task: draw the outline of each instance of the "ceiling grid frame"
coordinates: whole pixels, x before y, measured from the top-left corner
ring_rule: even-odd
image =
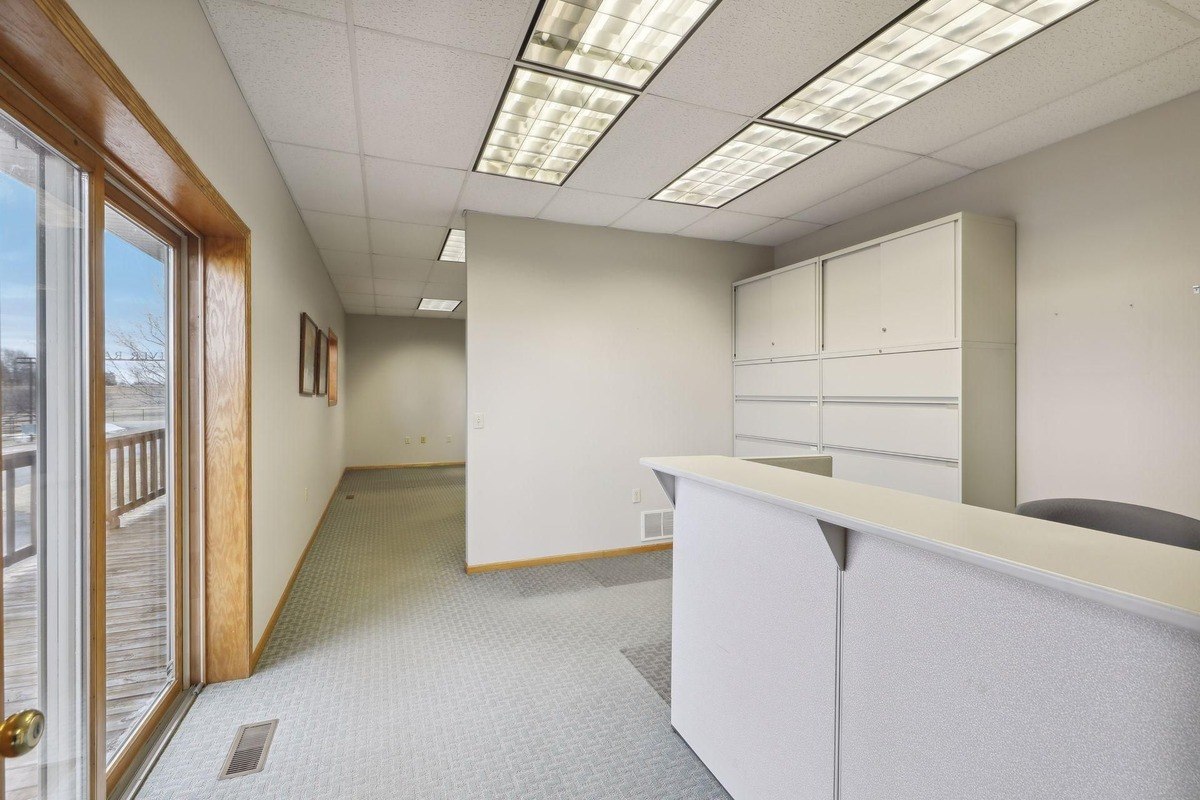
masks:
[[[837,208],[866,204],[873,199],[869,190],[862,187],[869,187],[877,181],[887,189],[886,194],[898,195],[908,190],[914,193],[925,190],[915,176],[922,175],[926,180],[941,173],[951,174],[956,168],[967,171],[975,171],[991,164],[982,162],[978,154],[986,152],[987,142],[998,137],[1004,138],[1008,129],[1015,129],[1016,140],[1000,149],[1004,152],[1003,160],[1015,157],[1031,150],[1110,122],[1153,105],[1171,100],[1200,88],[1200,76],[1193,83],[1177,76],[1170,80],[1165,76],[1159,79],[1160,71],[1172,65],[1178,70],[1181,65],[1185,66],[1195,62],[1188,52],[1200,37],[1200,22],[1192,11],[1191,0],[1183,0],[1173,3],[1168,0],[1131,0],[1129,6],[1142,9],[1151,14],[1156,13],[1163,17],[1170,15],[1172,19],[1170,32],[1164,37],[1156,35],[1164,29],[1164,22],[1156,18],[1147,18],[1147,27],[1143,29],[1140,23],[1143,18],[1132,13],[1125,15],[1139,23],[1128,35],[1133,36],[1128,46],[1133,47],[1134,42],[1144,42],[1145,57],[1136,62],[1128,57],[1112,65],[1120,68],[1114,73],[1103,69],[1103,64],[1094,59],[1082,65],[1072,73],[1070,80],[1063,80],[1053,85],[1062,87],[1056,96],[1044,91],[1040,95],[1052,98],[1033,105],[1016,103],[1011,113],[990,115],[986,120],[988,127],[978,128],[963,124],[956,126],[953,131],[958,138],[945,136],[937,137],[950,142],[936,150],[927,148],[914,136],[901,129],[899,140],[888,130],[887,135],[875,135],[856,144],[866,153],[873,151],[882,154],[889,151],[897,155],[902,154],[917,162],[908,167],[891,165],[884,169],[876,169],[868,178],[863,170],[858,170],[857,179],[852,183],[837,179],[845,159],[835,159],[839,166],[832,165],[816,171],[818,176],[815,181],[807,179],[802,182],[788,181],[787,186],[781,186],[777,191],[768,193],[762,202],[757,202],[744,206],[740,203],[727,207],[726,213],[750,214],[750,217],[731,217],[706,225],[703,217],[679,226],[673,226],[665,232],[689,235],[688,228],[693,228],[698,236],[702,233],[728,240],[757,220],[767,222],[761,228],[748,234],[742,233],[736,240],[769,245],[779,244],[796,236],[784,236],[787,232],[810,224],[823,227],[831,218],[822,215],[820,222],[805,219],[805,210],[828,204]],[[246,56],[246,41],[250,41],[250,48],[261,48],[264,42],[271,44],[275,43],[288,44],[285,39],[272,39],[273,20],[250,19],[251,33],[241,35],[236,31],[229,30],[228,26],[234,24],[247,13],[228,6],[236,5],[268,10],[273,14],[281,14],[306,19],[313,23],[345,25],[348,36],[353,36],[358,48],[362,48],[354,29],[360,28],[390,39],[404,41],[415,47],[424,44],[435,44],[441,47],[467,54],[481,53],[483,44],[495,55],[502,51],[496,48],[508,35],[491,37],[490,42],[476,43],[483,41],[477,36],[469,40],[471,47],[456,47],[453,40],[457,35],[455,27],[446,31],[434,30],[427,19],[417,18],[416,35],[407,35],[402,28],[403,19],[393,15],[380,18],[359,19],[358,11],[373,6],[380,8],[379,4],[357,0],[343,0],[342,8],[347,12],[347,20],[336,20],[330,18],[340,16],[339,9],[330,10],[326,8],[316,9],[317,13],[309,13],[305,10],[258,0],[201,0],[210,22],[224,51],[240,90],[257,119],[259,110],[255,102],[261,94],[263,80],[255,75],[254,71],[264,60]],[[432,166],[418,149],[419,158],[408,160],[370,151],[365,146],[361,115],[365,96],[361,94],[362,64],[354,46],[347,44],[351,49],[350,58],[353,77],[352,95],[351,99],[354,106],[354,132],[360,152],[352,153],[318,144],[318,149],[357,157],[357,178],[362,184],[363,203],[366,215],[355,222],[353,217],[347,218],[334,214],[321,217],[319,228],[337,234],[333,240],[338,246],[330,247],[330,241],[314,235],[314,243],[318,248],[328,251],[329,255],[323,255],[332,274],[361,274],[369,270],[372,280],[379,276],[408,277],[421,261],[420,268],[425,272],[426,284],[430,279],[447,280],[451,273],[437,270],[436,253],[423,255],[420,259],[413,259],[417,251],[404,255],[384,257],[374,251],[381,248],[375,238],[378,233],[386,228],[386,224],[381,228],[378,222],[369,224],[376,203],[371,202],[368,177],[370,166],[366,159],[376,159],[419,167]],[[655,194],[630,193],[623,185],[627,180],[594,183],[594,188],[575,188],[575,179],[569,180],[563,187],[552,187],[551,193],[532,195],[526,193],[507,191],[494,194],[495,188],[489,185],[469,185],[472,165],[464,164],[457,168],[465,171],[464,178],[457,188],[453,207],[448,209],[450,216],[445,229],[439,231],[439,236],[444,235],[450,227],[460,227],[463,213],[470,206],[482,202],[482,210],[488,213],[511,213],[506,211],[508,200],[520,200],[512,206],[514,215],[551,219],[557,216],[566,217],[565,221],[581,220],[575,224],[589,224],[613,227],[630,227],[641,226],[641,222],[629,222],[640,217],[636,210],[638,203],[647,204],[651,202],[656,205],[663,201],[648,201]],[[682,43],[654,74],[641,91],[634,91],[635,97],[628,105],[632,106],[645,94],[712,113],[731,113],[727,111],[720,111],[720,106],[725,102],[727,91],[720,101],[715,96],[711,103],[703,93],[706,85],[696,83],[694,78],[683,77],[684,83],[680,84],[680,76],[699,75],[693,67],[700,61],[694,52],[682,60],[675,58],[682,49]],[[784,15],[782,19],[789,17],[792,12],[785,4],[768,0],[724,0],[718,6],[726,12],[713,16],[711,12],[706,16],[703,25],[706,30],[711,23],[717,26],[716,32],[710,31],[705,35],[706,48],[728,34],[720,32],[732,25],[741,25],[750,14],[761,5],[765,8],[784,9],[778,12]],[[1104,29],[1105,22],[1111,25],[1123,24],[1123,15],[1112,13],[1114,6],[1113,0],[1101,0],[1083,8],[1097,8],[1097,24],[1082,26],[1088,30],[1082,30],[1080,26],[1073,26],[1071,35],[1064,34],[1055,40],[1054,51],[1042,47],[1043,57],[1035,57],[1035,65],[1038,58],[1045,59],[1045,53],[1056,52],[1068,52],[1060,48],[1071,48],[1076,41],[1078,47],[1086,47],[1089,43],[1103,44],[1105,39],[1098,39],[1094,31]],[[864,19],[869,20],[869,15],[861,9],[869,9],[870,3],[864,0],[858,3],[858,7],[842,21],[825,22],[829,17],[834,4],[825,0],[818,0],[807,15],[813,19],[821,19],[826,31],[848,30],[847,25],[860,26],[856,40],[871,32],[865,27]],[[1125,91],[1120,108],[1133,110],[1108,114],[1103,108],[1095,106],[1104,98],[1100,88],[1113,82],[1118,76],[1130,75],[1125,81],[1126,88],[1140,84],[1152,88],[1144,103],[1137,104],[1138,98],[1126,98],[1130,91],[1118,85],[1116,91]],[[620,142],[615,141],[610,145],[607,139],[595,146],[587,155],[596,155],[597,151],[605,151],[605,161],[611,164],[617,164],[622,152],[627,152],[629,147],[640,147],[636,135],[632,137],[625,135]],[[277,156],[274,147],[278,144],[312,148],[314,144],[288,135],[293,128],[280,129],[277,124],[271,131],[271,136],[266,136],[266,130],[259,124],[260,129],[273,157]],[[492,57],[498,65],[502,64],[510,72],[520,60],[526,41],[524,39],[506,44],[507,58]],[[643,161],[649,158],[660,159],[655,163],[668,164],[682,170],[687,164],[679,164],[680,159],[669,150],[659,146],[656,151],[651,138],[647,143],[651,146]],[[414,229],[414,233],[398,235],[391,230],[387,230],[389,238],[400,243],[383,248],[391,252],[405,253],[407,247],[416,247],[411,237],[418,234],[423,238],[428,231]],[[988,82],[1002,84],[1006,79],[1010,80],[1014,72],[1018,75],[1022,74],[1021,70],[1006,66],[988,73]],[[480,25],[488,25],[488,10],[476,2],[469,7],[476,18],[471,23],[477,26],[472,31],[478,32]],[[353,245],[353,250],[342,251],[338,249],[354,242],[354,236],[361,236],[361,233],[355,233],[357,226],[364,226],[367,232],[367,253],[360,253],[361,240]],[[297,207],[305,211],[307,217],[318,209],[311,209],[300,203],[292,185],[298,176],[284,172],[289,191]],[[521,4],[532,27],[541,6],[540,0],[530,0]],[[389,61],[396,63],[396,59],[407,58],[405,45],[376,65],[376,69],[387,67]],[[505,85],[502,80],[498,80],[497,87],[491,97],[491,109],[495,109],[503,96]],[[1085,121],[1074,127],[1071,120],[1059,120],[1054,109],[1060,109],[1058,117],[1065,113],[1083,117]],[[1036,98],[1038,93],[1012,91],[1005,91],[1000,96],[1015,99],[1032,93]],[[1039,119],[1042,130],[1049,127],[1049,131],[1037,137],[1028,131]],[[800,193],[809,199],[795,203],[790,196],[793,188],[804,188]],[[421,14],[422,0],[406,4],[406,9],[415,14]],[[286,108],[279,99],[268,106],[277,121],[280,108]],[[314,175],[314,166],[300,165],[304,168],[298,175],[302,183],[305,175]],[[436,208],[449,201],[450,195],[445,195],[444,191],[432,208]],[[610,133],[614,127],[623,130],[629,127],[625,120],[619,120],[608,129]],[[591,198],[596,198],[600,207],[593,212],[586,209]],[[974,139],[979,141],[974,150],[954,150],[961,144],[965,149]],[[514,2],[504,3],[506,18],[514,12]],[[736,54],[727,51],[715,51],[723,58],[736,58]],[[487,130],[479,132],[476,141],[481,145],[486,139]],[[433,19],[445,21],[447,12],[440,9]],[[675,111],[662,117],[658,127],[668,123]],[[660,79],[669,73],[673,73],[666,86],[660,86]],[[485,101],[478,96],[485,94],[477,91],[471,102],[481,104]],[[451,177],[448,173],[441,184],[448,191]],[[442,91],[453,93],[453,83],[437,85],[446,87]],[[1084,9],[1079,9],[1053,23],[1055,25]],[[217,6],[220,12],[215,19],[209,6]],[[702,29],[698,24],[689,33],[689,38]],[[409,179],[402,170],[394,179]],[[720,143],[708,143],[711,132],[702,137],[709,146]],[[939,113],[944,113],[950,108],[942,102]],[[703,208],[704,217],[718,212]],[[861,201],[854,198],[855,191],[867,199]],[[889,162],[885,159],[875,159],[882,167]],[[474,127],[475,112],[471,112],[470,126]],[[1031,121],[1022,128],[1020,121],[1027,118]],[[396,228],[413,223],[399,221]],[[1188,32],[1182,33],[1177,29],[1182,26],[1187,27]],[[945,169],[936,168],[935,162],[946,165]],[[1084,86],[1080,77],[1091,77]],[[759,91],[756,103],[761,102],[763,93]],[[780,127],[788,128],[793,126],[772,122]],[[1081,108],[1087,112],[1081,115],[1074,112]],[[377,116],[373,122],[377,127],[381,118]],[[1088,37],[1081,40],[1076,37],[1081,33]],[[797,16],[802,18],[806,12],[797,11]],[[864,207],[854,213],[862,213],[869,209]],[[322,66],[318,61],[313,68],[318,70]],[[217,20],[224,22],[227,26],[224,30]],[[505,30],[516,26],[505,23]],[[918,164],[925,164],[929,167],[923,170]],[[760,28],[767,22],[763,21],[755,27]],[[292,162],[301,158],[293,154]],[[401,204],[400,208],[407,212],[407,206]],[[845,39],[837,38],[828,41],[845,41]],[[913,129],[906,119],[907,130]],[[621,208],[632,209],[620,214]],[[400,155],[405,151],[401,148],[395,155]],[[581,185],[588,186],[591,181],[584,181]],[[444,0],[453,5],[457,0]],[[572,73],[566,74],[573,79],[577,77]],[[887,202],[896,202],[893,195]],[[390,210],[389,214],[399,214],[394,210]],[[1007,61],[1018,61],[1017,56]],[[801,127],[801,132],[812,132]],[[830,147],[835,152],[842,148]],[[327,42],[321,47],[328,50]],[[541,65],[535,65],[535,69],[542,69]],[[466,10],[467,4],[463,2],[462,7]],[[827,55],[830,47],[823,50]],[[1050,126],[1045,125],[1046,120],[1050,122]],[[311,75],[307,78],[311,85]],[[423,207],[418,204],[417,211]],[[772,85],[778,85],[777,79]],[[388,30],[389,24],[394,29]],[[495,70],[498,66],[487,69]],[[281,162],[276,157],[277,165]],[[235,48],[230,49],[231,42]],[[689,88],[688,80],[692,81]],[[684,150],[685,157],[689,154]],[[889,14],[894,12],[889,8]],[[302,74],[300,80],[305,80]],[[670,161],[664,160],[670,156]],[[431,216],[427,221],[433,221]],[[830,63],[837,63],[836,59]]]

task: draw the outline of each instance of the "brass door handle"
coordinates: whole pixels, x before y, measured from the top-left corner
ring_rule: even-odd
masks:
[[[41,711],[29,709],[10,715],[0,726],[0,758],[15,758],[25,755],[39,744],[45,732],[45,718]]]

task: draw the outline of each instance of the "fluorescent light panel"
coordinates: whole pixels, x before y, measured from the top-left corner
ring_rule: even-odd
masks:
[[[656,195],[652,199],[714,208],[723,205],[822,150],[834,144],[836,140],[755,122],[751,124]]]
[[[522,60],[536,63],[589,77],[617,83],[639,89],[644,86],[718,0],[545,0],[522,54]]]
[[[465,230],[461,229],[450,229],[448,233],[441,252],[438,258],[439,261],[460,262],[466,262],[466,251]]]
[[[475,168],[478,172],[521,178],[560,186],[633,98],[633,94],[518,67],[514,72]]]
[[[461,303],[461,301],[455,300],[451,300],[424,298],[420,302],[418,310],[424,311],[453,312]]]
[[[765,119],[845,136],[853,133],[999,53],[1006,50],[1095,0],[927,0],[765,115]]]

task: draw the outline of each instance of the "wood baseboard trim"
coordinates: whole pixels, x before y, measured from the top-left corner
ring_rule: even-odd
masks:
[[[591,559],[623,556],[672,549],[674,543],[668,541],[624,548],[593,551],[536,558],[532,559],[464,566],[467,574],[474,574],[529,567],[550,565]]]
[[[340,487],[340,480],[333,490],[321,516],[297,562],[273,613],[266,626],[262,636],[252,653],[250,662],[251,674],[256,670],[259,661],[267,646],[300,572],[318,535],[324,524]]]
[[[446,467],[459,467],[467,465],[465,461],[447,461],[443,462],[431,462],[400,464],[370,465],[351,466],[346,467],[346,471],[356,471],[379,470],[421,468]]]

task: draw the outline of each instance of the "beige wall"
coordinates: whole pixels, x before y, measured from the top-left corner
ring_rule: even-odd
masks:
[[[343,469],[343,407],[328,408],[325,398],[299,396],[297,375],[299,314],[306,311],[322,328],[344,329],[344,314],[336,292],[196,0],[71,0],[71,5],[161,119],[252,230],[252,377],[253,629],[256,642],[263,631]]]
[[[1018,223],[1018,500],[1068,496],[1096,497],[1151,505],[1200,518],[1200,296],[1191,291],[1200,278],[1200,94],[1193,94],[777,247],[776,264],[784,265],[960,210],[1011,218]]]
[[[637,464],[640,456],[732,453],[731,282],[771,267],[771,249],[737,244],[495,216],[468,214],[470,312],[467,320],[468,414],[483,413],[484,429],[468,426],[467,561],[473,565],[640,545],[640,511],[669,507],[651,472]],[[642,490],[643,503],[632,503],[633,489]]]
[[[465,459],[466,341],[465,321],[460,320],[350,315],[346,318],[348,347],[345,360],[346,438],[346,463],[351,466],[388,465],[456,461]]]

